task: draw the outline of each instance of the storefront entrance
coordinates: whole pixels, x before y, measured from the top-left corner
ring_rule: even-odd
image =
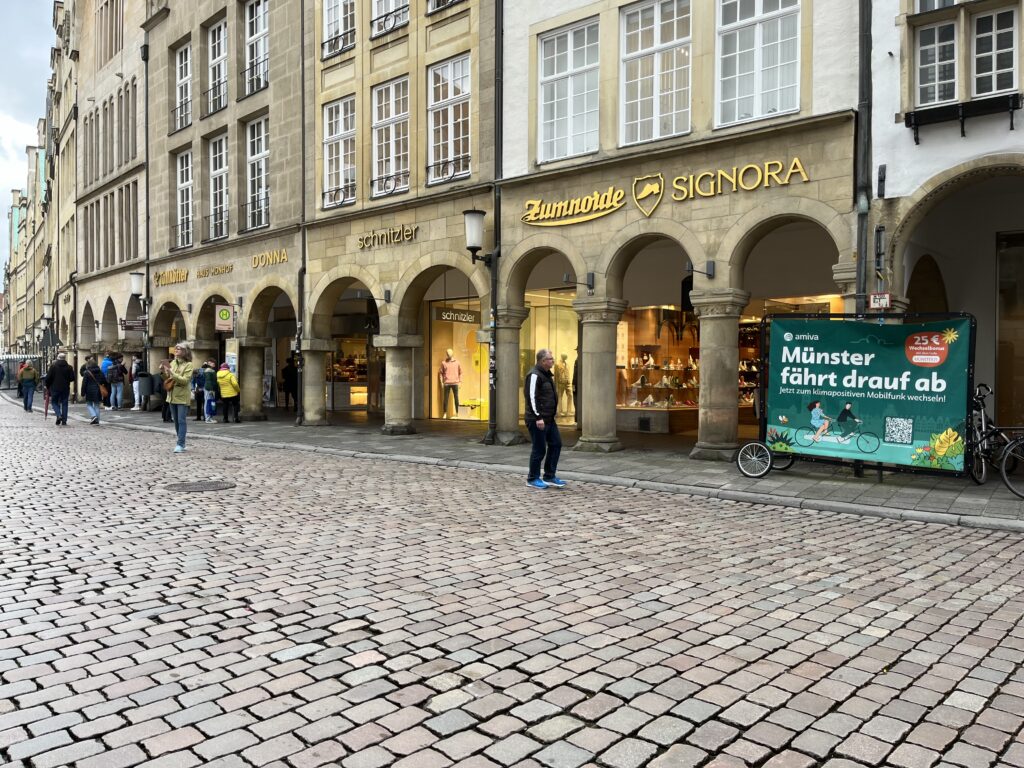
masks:
[[[373,346],[373,338],[379,331],[380,324],[377,303],[370,290],[360,281],[350,281],[339,293],[329,317],[329,328],[322,329],[330,340],[330,349],[327,353],[325,363],[326,409],[333,412],[358,411],[373,413],[383,412],[383,353]]]

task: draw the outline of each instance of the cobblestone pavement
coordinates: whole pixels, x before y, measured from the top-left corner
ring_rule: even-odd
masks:
[[[0,763],[17,766],[94,768],[196,766],[486,767],[781,766],[1024,766],[1024,539],[1019,534],[773,507],[582,483],[538,493],[510,474],[199,441],[177,456],[168,435],[74,424],[65,429],[5,406],[0,423]],[[170,482],[223,481],[236,487],[202,494],[166,490]]]

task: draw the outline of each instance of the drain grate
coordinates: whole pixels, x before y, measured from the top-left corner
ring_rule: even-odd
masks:
[[[194,482],[176,483],[165,486],[165,489],[173,492],[207,492],[231,489],[236,487],[235,483],[220,481],[201,481],[199,482]]]
[[[221,457],[223,461],[241,461],[243,457],[235,456],[228,456],[224,457]]]

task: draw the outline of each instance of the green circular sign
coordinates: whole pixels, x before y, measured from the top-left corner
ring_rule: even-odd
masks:
[[[230,310],[227,308],[223,308],[219,310],[218,316],[220,320],[228,321],[231,317]]]

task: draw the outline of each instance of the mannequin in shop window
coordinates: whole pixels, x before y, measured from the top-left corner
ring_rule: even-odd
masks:
[[[461,365],[455,358],[453,349],[448,348],[446,352],[446,358],[441,363],[439,370],[439,377],[443,392],[442,399],[442,418],[448,418],[449,395],[453,395],[455,409],[451,418],[457,419],[460,405],[459,400],[459,387],[461,383],[462,371]]]
[[[558,415],[562,416],[571,415],[574,411],[573,395],[571,387],[571,376],[567,360],[569,355],[562,353],[559,361],[553,366],[553,375],[558,401]]]

